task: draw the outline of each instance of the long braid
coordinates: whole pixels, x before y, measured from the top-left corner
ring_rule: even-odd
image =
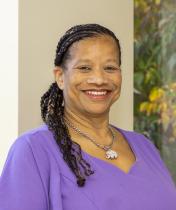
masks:
[[[74,143],[77,148],[78,149],[74,149],[74,147],[72,147],[72,142],[67,128],[64,122],[63,116],[64,110],[62,105],[63,101],[63,94],[62,90],[59,89],[57,83],[55,82],[50,85],[50,86],[48,90],[41,98],[41,109],[42,117],[43,121],[47,124],[50,131],[52,132],[55,139],[63,155],[64,160],[66,161],[68,165],[77,177],[77,182],[79,186],[83,186],[85,181],[84,177],[78,169],[78,166],[77,161],[78,161],[85,171],[85,175],[89,176],[89,175],[93,173],[89,168],[87,171],[85,165],[89,167],[91,166],[82,159],[80,144],[79,146],[76,142]],[[73,152],[72,151],[77,153],[79,156],[76,161],[75,155],[71,153]]]
[[[75,175],[77,179],[78,186],[85,186],[86,177],[91,175],[95,172],[91,170],[89,163],[85,161],[82,157],[81,149],[80,145],[72,141],[70,136],[69,131],[64,121],[63,91],[58,87],[57,82],[53,82],[50,86],[48,90],[41,98],[40,104],[41,108],[41,114],[43,121],[47,124],[48,128],[52,133],[59,147],[62,154],[63,154],[63,158],[71,170]],[[87,24],[83,25],[79,25],[75,26],[68,30],[65,34],[60,40],[57,47],[56,51],[55,66],[60,66],[64,67],[66,60],[69,59],[69,48],[74,42],[90,37],[97,36],[103,34],[109,35],[109,36],[113,37],[117,44],[119,52],[119,62],[121,65],[121,52],[119,42],[113,32],[106,28],[97,24]]]

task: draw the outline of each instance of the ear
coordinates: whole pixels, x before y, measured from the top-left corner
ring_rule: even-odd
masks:
[[[57,83],[59,88],[62,90],[64,89],[64,85],[63,74],[63,69],[60,67],[56,66],[53,71],[55,79],[55,80]]]

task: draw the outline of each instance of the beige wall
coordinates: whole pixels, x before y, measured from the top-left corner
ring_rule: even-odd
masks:
[[[133,1],[129,0],[91,0],[87,1],[77,0],[72,1],[70,0],[54,0],[50,1],[44,0],[20,0],[19,3],[19,133],[39,125],[42,122],[40,118],[40,98],[42,94],[48,87],[54,78],[52,73],[55,50],[59,37],[70,27],[76,24],[89,23],[98,23],[108,27],[113,31],[114,31],[120,40],[122,48],[122,62],[123,80],[122,93],[120,99],[113,107],[111,113],[111,122],[120,127],[131,130],[133,127]]]

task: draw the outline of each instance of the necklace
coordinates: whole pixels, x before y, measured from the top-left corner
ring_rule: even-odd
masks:
[[[65,123],[74,130],[74,131],[90,140],[93,143],[98,147],[104,150],[105,150],[105,157],[108,159],[115,159],[120,155],[117,152],[111,149],[115,139],[115,136],[113,132],[111,127],[108,128],[110,129],[112,136],[112,140],[110,144],[111,145],[105,145],[97,143],[95,140],[86,133],[82,131],[78,128],[76,127],[69,121],[65,118]]]

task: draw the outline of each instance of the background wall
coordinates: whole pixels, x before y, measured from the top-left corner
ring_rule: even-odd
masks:
[[[106,26],[116,33],[120,40],[122,47],[122,61],[123,83],[122,92],[120,100],[116,103],[111,112],[111,121],[120,127],[132,130],[133,126],[133,1],[129,0],[110,0],[91,0],[87,1],[77,0],[74,1],[68,0],[63,1],[59,0],[46,1],[40,0],[37,1],[33,0],[20,0],[19,3],[19,133],[36,126],[41,123],[40,114],[40,98],[43,92],[47,90],[49,84],[53,81],[54,77],[52,72],[56,46],[60,36],[70,27],[76,24],[91,23],[98,23]]]
[[[18,1],[16,0],[10,1],[12,0],[5,0],[7,1],[0,0],[0,27],[1,25],[0,34],[0,173],[4,164],[7,153],[10,146],[18,134]]]

